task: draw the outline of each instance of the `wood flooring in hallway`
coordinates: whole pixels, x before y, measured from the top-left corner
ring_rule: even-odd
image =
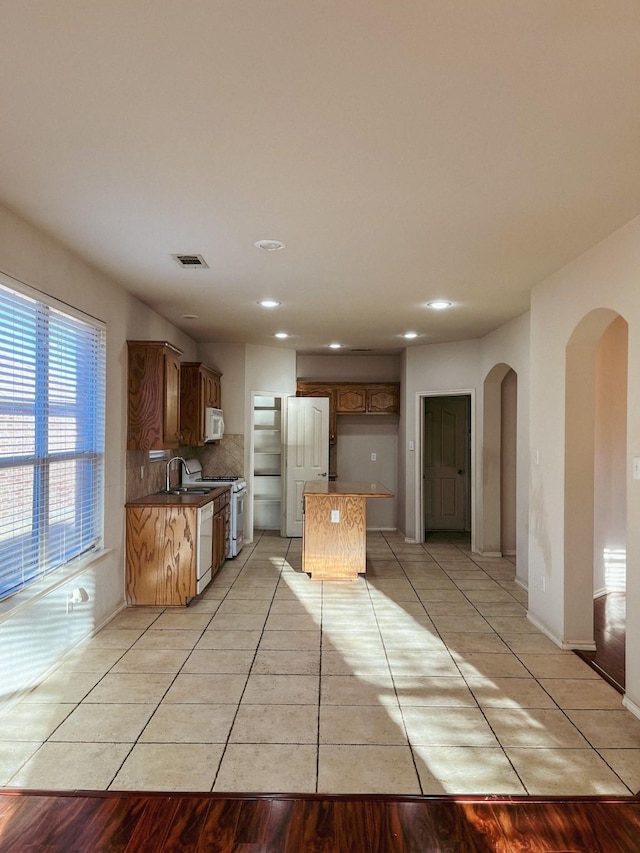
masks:
[[[200,851],[223,853],[393,853],[568,853],[638,853],[640,834],[640,801],[636,798],[480,798],[279,796],[222,796],[213,794],[63,793],[0,793],[0,849],[5,853],[69,853],[73,851],[97,853],[161,853]]]
[[[612,592],[594,599],[594,636],[596,647],[596,652],[584,651],[577,652],[578,656],[588,664],[621,694],[625,692],[625,638],[626,596],[624,592]]]

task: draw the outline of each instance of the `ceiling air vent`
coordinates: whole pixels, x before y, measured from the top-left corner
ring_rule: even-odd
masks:
[[[372,348],[351,348],[350,351],[353,352],[372,352]]]
[[[207,268],[209,266],[200,254],[175,254],[171,256],[184,268]]]

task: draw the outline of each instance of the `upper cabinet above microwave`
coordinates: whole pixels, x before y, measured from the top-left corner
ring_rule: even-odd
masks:
[[[182,437],[182,444],[192,446],[201,446],[205,444],[206,430],[206,409],[221,409],[221,374],[205,365],[199,362],[183,362],[181,366],[180,407],[180,426]]]
[[[128,432],[127,449],[154,450],[178,448],[180,442],[180,399],[181,351],[167,342],[145,341],[128,341]]]

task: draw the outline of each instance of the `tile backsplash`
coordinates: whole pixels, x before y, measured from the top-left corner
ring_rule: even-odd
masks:
[[[202,464],[204,476],[244,476],[244,435],[225,434],[220,442],[195,448],[183,446],[174,451],[168,451],[166,459],[150,460],[148,451],[128,450],[126,458],[126,500],[130,501],[153,493],[165,488],[166,462],[173,456],[181,456],[186,459],[197,458]],[[172,466],[172,484],[178,481],[178,462]]]

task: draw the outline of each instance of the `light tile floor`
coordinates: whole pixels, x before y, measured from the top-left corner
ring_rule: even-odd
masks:
[[[354,582],[316,582],[301,573],[301,542],[266,533],[225,566],[201,598],[186,608],[132,608],[124,611],[0,721],[0,786],[24,788],[306,793],[626,795],[640,790],[640,722],[621,706],[621,697],[572,653],[560,650],[526,620],[526,594],[514,581],[514,567],[508,560],[474,558],[464,541],[430,541],[424,546],[405,544],[399,535],[378,533],[368,536],[368,572]]]

